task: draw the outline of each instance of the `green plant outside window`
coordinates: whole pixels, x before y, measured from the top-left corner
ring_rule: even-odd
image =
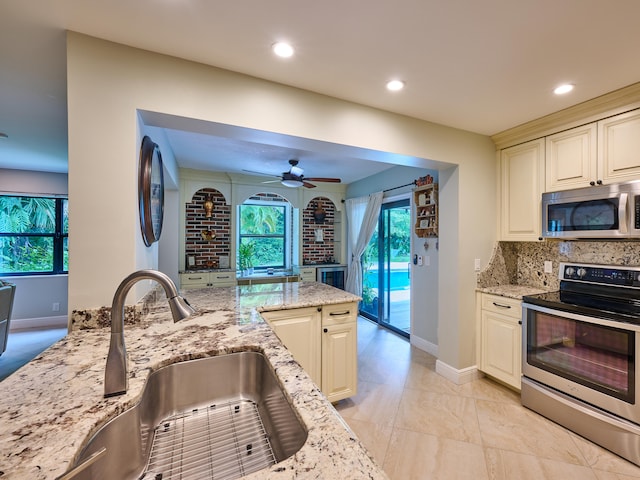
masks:
[[[0,195],[0,275],[22,275],[67,273],[68,269],[68,199],[56,198]]]

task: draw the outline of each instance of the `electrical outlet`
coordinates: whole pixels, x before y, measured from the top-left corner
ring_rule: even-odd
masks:
[[[545,261],[544,264],[544,273],[552,273],[553,270],[552,261]]]
[[[418,256],[418,266],[422,266],[423,264],[423,256],[419,255]]]
[[[474,262],[474,269],[477,273],[478,272],[481,270],[481,260],[478,258],[476,258]]]
[[[60,310],[60,306],[59,302],[54,302],[52,305],[52,311],[57,312]]]

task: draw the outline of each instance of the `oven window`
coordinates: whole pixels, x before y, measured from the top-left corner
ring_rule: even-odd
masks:
[[[619,230],[618,213],[618,199],[606,200],[595,200],[554,204],[548,205],[548,220],[547,231],[586,231]]]
[[[611,396],[633,404],[635,400],[634,358],[635,352],[635,332],[565,318],[558,316],[530,310],[527,321],[527,363]]]

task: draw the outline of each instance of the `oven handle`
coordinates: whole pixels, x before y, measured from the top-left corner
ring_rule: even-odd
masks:
[[[527,303],[522,303],[523,314],[522,318],[526,323],[527,315],[526,310],[532,310],[574,320],[590,323],[598,325],[608,326],[619,329],[630,331],[640,332],[640,325],[622,321],[611,320],[593,316],[568,312],[562,310],[535,305]],[[523,343],[525,340],[523,336]]]
[[[619,225],[620,233],[624,234],[628,233],[627,224],[627,203],[628,193],[620,193],[619,214]]]

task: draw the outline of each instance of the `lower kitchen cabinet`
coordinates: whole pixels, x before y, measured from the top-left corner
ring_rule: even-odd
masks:
[[[480,344],[479,369],[488,375],[520,391],[521,385],[521,363],[522,349],[521,340],[522,336],[521,313],[521,300],[483,293],[480,297],[479,321],[480,327]]]
[[[347,303],[305,308],[262,312],[262,316],[270,325],[283,343],[332,403],[357,394],[357,302]]]
[[[353,396],[357,393],[357,303],[322,306],[322,391],[328,398],[332,402]]]
[[[321,345],[319,341],[319,332],[321,325],[321,306],[264,312],[261,314],[293,356],[316,384],[321,385]]]
[[[236,286],[236,276],[235,271],[213,272],[208,272],[204,272],[180,273],[180,288],[185,290],[189,289],[202,288],[217,286]]]

